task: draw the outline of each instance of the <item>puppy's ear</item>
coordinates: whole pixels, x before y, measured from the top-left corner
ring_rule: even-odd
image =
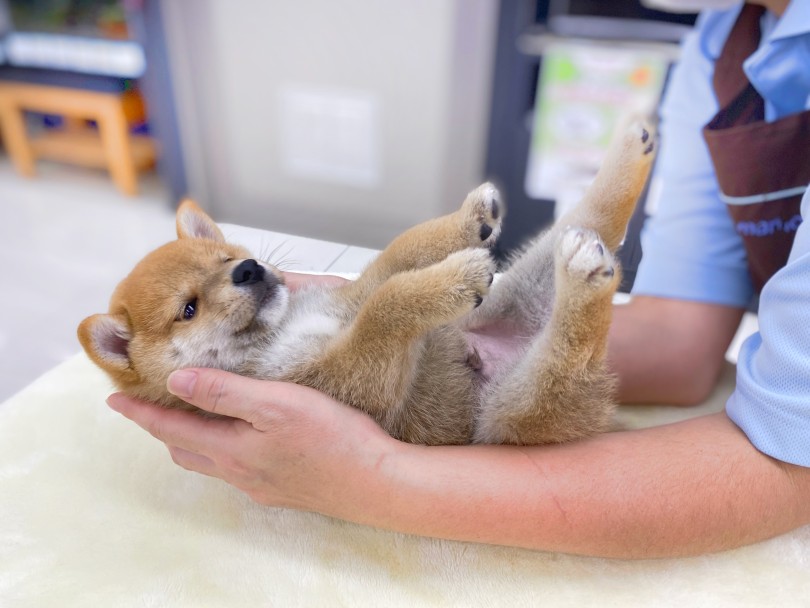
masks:
[[[90,359],[116,379],[120,381],[132,381],[137,379],[137,374],[130,366],[130,361],[128,349],[131,336],[126,319],[123,315],[97,314],[89,317],[82,321],[77,331],[79,340]]]
[[[185,199],[178,208],[176,218],[176,223],[177,233],[179,238],[194,238],[205,239],[220,242],[225,242],[224,236],[216,224],[195,202],[190,199]]]

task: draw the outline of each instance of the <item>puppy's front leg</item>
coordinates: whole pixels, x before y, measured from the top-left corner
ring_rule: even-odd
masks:
[[[469,193],[460,207],[456,212],[427,221],[411,228],[393,240],[352,285],[347,286],[347,290],[354,291],[360,301],[373,290],[394,274],[408,270],[423,268],[439,262],[454,252],[477,247],[491,248],[499,237],[504,209],[497,190],[491,183],[485,183]]]
[[[594,231],[574,228],[562,234],[555,253],[556,291],[553,312],[548,323],[532,343],[519,364],[492,383],[485,396],[475,436],[477,442],[533,445],[569,441],[606,430],[614,407],[614,379],[608,374],[605,364],[607,336],[611,318],[612,298],[620,279],[619,268],[608,248]]]
[[[451,255],[441,262],[423,269],[402,272],[390,278],[366,300],[353,322],[343,335],[327,347],[323,355],[299,377],[290,380],[317,388],[369,413],[385,426],[387,416],[401,407],[410,389],[423,337],[428,331],[451,322],[480,304],[492,281],[495,264],[487,250],[467,249]]]

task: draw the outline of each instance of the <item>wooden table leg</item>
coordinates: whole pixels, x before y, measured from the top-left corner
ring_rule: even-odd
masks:
[[[138,191],[137,173],[130,143],[129,129],[121,100],[116,97],[110,97],[99,113],[97,118],[99,131],[103,144],[110,174],[113,181],[121,192],[127,195],[136,195]]]
[[[29,141],[26,128],[24,111],[0,90],[0,124],[2,128],[5,145],[15,167],[20,174],[26,177],[32,177],[36,174],[35,155]]]

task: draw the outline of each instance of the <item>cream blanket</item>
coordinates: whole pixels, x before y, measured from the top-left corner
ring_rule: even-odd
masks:
[[[141,429],[108,409],[103,401],[110,390],[107,380],[80,354],[0,406],[0,607],[160,607],[302,606],[510,606],[678,606],[810,606],[810,527],[748,548],[698,558],[637,562],[597,559],[413,537],[355,525],[312,514],[260,507],[219,481],[185,471],[173,465],[164,447]],[[635,426],[667,422],[685,413],[671,408],[622,408],[623,423]],[[721,408],[730,383],[728,378],[724,389],[692,415]]]

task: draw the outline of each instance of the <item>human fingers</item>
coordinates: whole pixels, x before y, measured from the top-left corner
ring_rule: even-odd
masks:
[[[167,447],[174,463],[185,469],[210,476],[222,478],[223,476],[212,459],[204,455],[193,452],[174,446],[169,445]]]
[[[156,438],[169,446],[174,446],[199,454],[211,454],[220,451],[231,443],[237,431],[238,420],[204,418],[192,412],[167,409],[131,398],[121,393],[114,393],[106,400],[111,409],[120,413],[140,426]]]
[[[357,410],[351,408],[312,388],[285,382],[258,380],[211,368],[194,368],[175,371],[170,375],[167,386],[171,392],[185,401],[205,411],[234,418],[248,423],[255,429],[263,431],[297,428],[312,423],[314,418],[325,417],[330,420],[341,412],[360,414]]]
[[[285,283],[290,290],[295,291],[309,285],[319,285],[329,287],[338,287],[349,282],[349,280],[335,275],[322,275],[302,273],[284,272]]]
[[[167,385],[170,392],[187,402],[203,410],[215,414],[243,420],[258,428],[271,414],[272,407],[269,400],[270,390],[273,395],[272,403],[276,406],[284,404],[293,405],[297,403],[296,399],[287,395],[290,384],[253,379],[216,369],[206,368],[194,368],[175,371],[169,377]]]

